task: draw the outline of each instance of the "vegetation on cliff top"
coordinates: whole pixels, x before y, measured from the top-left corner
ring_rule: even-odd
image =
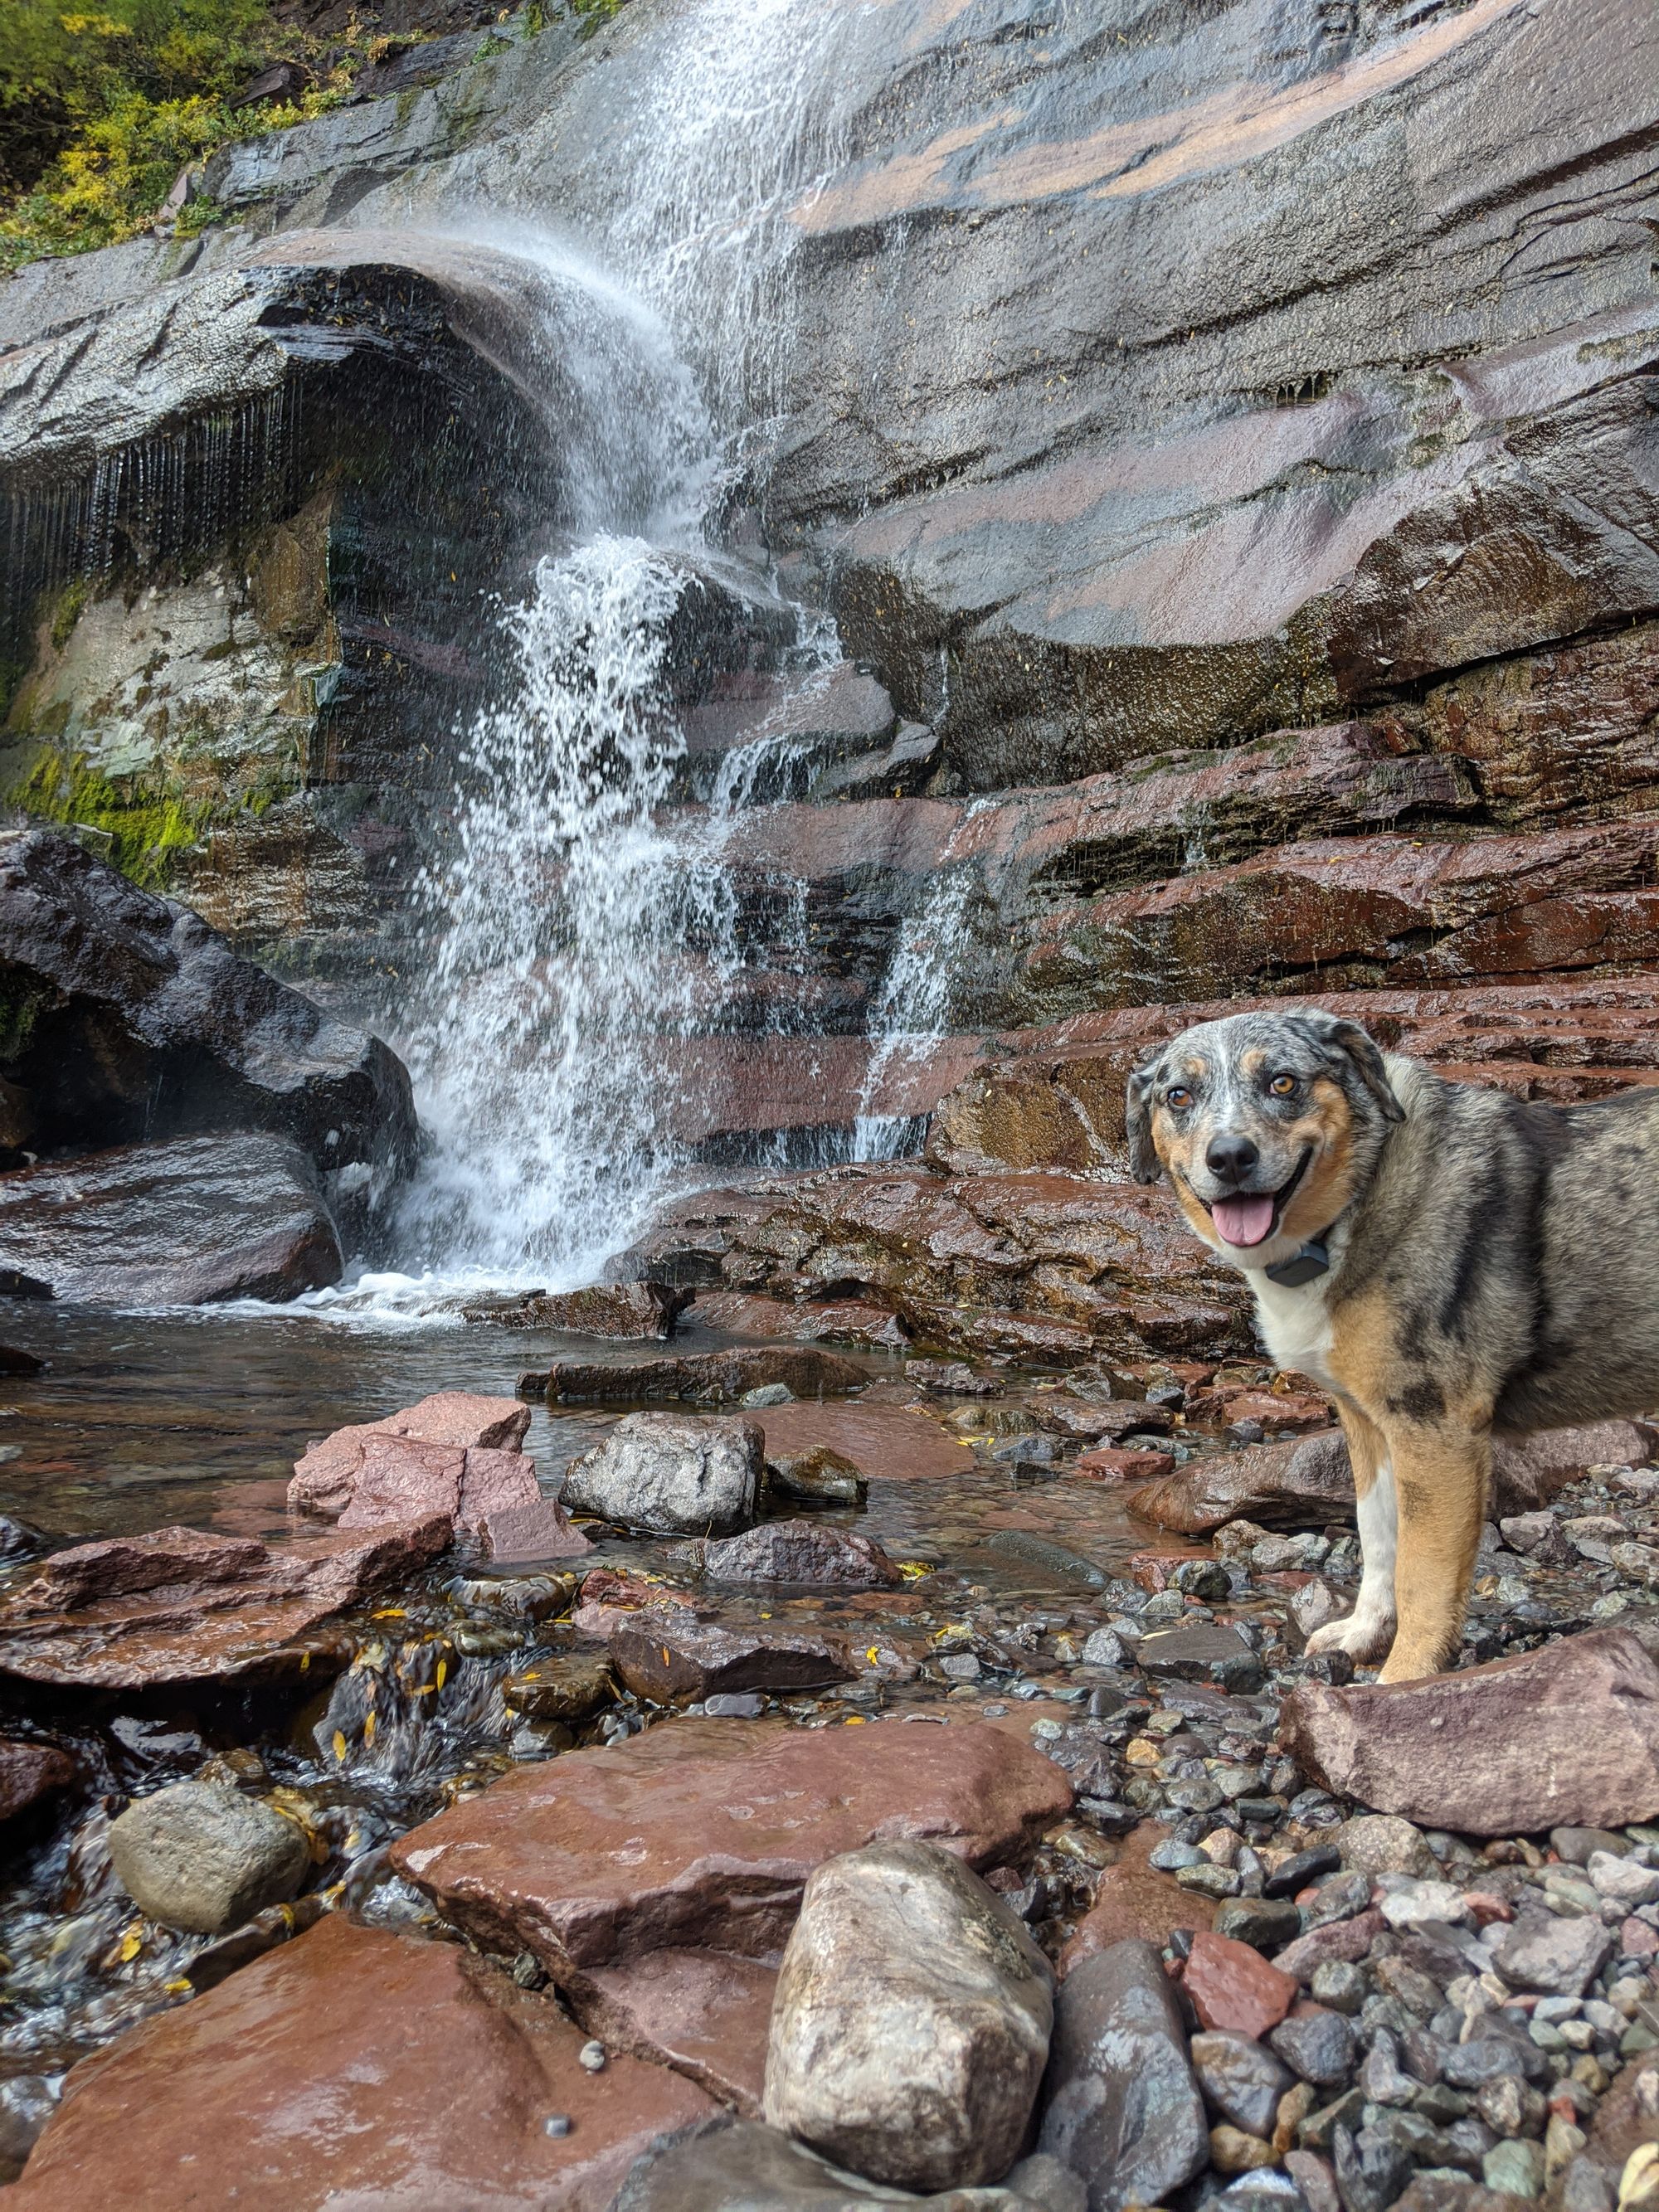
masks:
[[[283,21],[267,0],[0,0],[0,273],[44,257],[78,252],[131,238],[155,222],[180,171],[233,141],[277,131],[321,112],[345,98],[359,70],[425,38],[425,32],[392,37],[374,31],[372,0],[344,31],[324,40]],[[244,100],[254,78],[281,62],[298,65],[290,86],[250,103]],[[219,214],[210,200],[198,196],[176,213],[176,233],[191,235]],[[568,0],[590,28],[615,14],[623,0]],[[498,20],[517,14],[532,36],[551,11],[535,0],[520,12],[510,0]],[[477,26],[477,10],[461,6],[462,27]]]

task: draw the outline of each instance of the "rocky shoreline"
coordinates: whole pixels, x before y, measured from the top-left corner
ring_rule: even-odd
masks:
[[[1580,2212],[1640,2203],[1643,2148],[1659,2135],[1659,1435],[1633,1423],[1548,1439],[1511,1468],[1485,1538],[1460,1672],[1384,1692],[1302,1645],[1352,1595],[1358,1559],[1335,1434],[1299,1379],[1242,1364],[1090,1362],[1062,1373],[754,1346],[609,1355],[619,1398],[556,1486],[525,1449],[527,1403],[450,1392],[322,1439],[298,1458],[286,1542],[163,1531],[18,1557],[0,1602],[0,1799],[20,1871],[0,1908],[8,1956],[0,2112],[19,2204],[214,2202],[225,2186],[292,2205],[350,2187],[380,2199],[673,2210],[925,2202],[957,2212],[1225,2204],[1230,2212],[1494,2212],[1528,2202]],[[879,1540],[889,1498],[934,1498],[973,1481],[980,1548]],[[605,1359],[530,1370],[526,1388],[599,1389]],[[293,2119],[319,2097],[343,2117],[320,2137]]]

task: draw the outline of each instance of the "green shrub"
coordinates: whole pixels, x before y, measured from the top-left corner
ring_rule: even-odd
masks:
[[[277,58],[313,62],[315,42],[276,23],[265,0],[110,0],[94,11],[65,10],[60,0],[0,0],[0,269],[46,255],[76,252],[129,238],[152,222],[180,169],[230,141],[284,128],[333,104],[348,88],[351,65],[368,56],[362,39],[352,33],[334,52],[348,59],[298,104],[232,111],[228,103],[258,70]],[[179,228],[192,235],[217,213],[209,203],[186,210]]]

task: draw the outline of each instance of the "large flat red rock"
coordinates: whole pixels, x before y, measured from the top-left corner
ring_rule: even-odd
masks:
[[[349,2205],[432,2212],[460,2205],[489,2212],[604,2212],[632,2161],[658,2141],[712,2115],[711,2102],[687,2079],[623,2055],[591,2075],[577,2062],[584,2039],[547,1997],[520,1990],[504,1972],[456,1946],[362,1928],[334,1916],[196,2000],[152,2019],[76,2069],[11,2198],[18,2212],[82,2212],[91,2203],[131,2212],[303,2212]],[[573,2123],[568,2135],[550,2136],[544,2122],[561,2113]]]
[[[1659,1814],[1659,1668],[1633,1634],[1609,1628],[1572,1636],[1531,1652],[1421,1680],[1335,1688],[1306,1682],[1285,1703],[1280,1741],[1305,1778],[1372,1808],[1429,1826],[1483,1837],[1526,1834],[1557,1826],[1618,1827]]]
[[[267,1678],[304,1672],[329,1649],[313,1636],[337,1613],[401,1583],[430,1563],[449,1543],[453,1528],[447,1515],[272,1546],[250,1539],[171,1528],[136,1538],[101,1540],[55,1554],[0,1607],[0,1674],[74,1689],[116,1688]]]
[[[392,1850],[397,1869],[494,1950],[532,1949],[557,1982],[580,1996],[592,1987],[592,1973],[665,1948],[712,1948],[763,1960],[776,1953],[794,1921],[805,1878],[823,1859],[881,1838],[934,1839],[979,1868],[1017,1859],[1070,1807],[1071,1790],[1061,1770],[1030,1747],[994,1730],[904,1726],[901,1722],[807,1730],[774,1722],[678,1720],[661,1723],[618,1748],[586,1750],[520,1771],[410,1832]]]

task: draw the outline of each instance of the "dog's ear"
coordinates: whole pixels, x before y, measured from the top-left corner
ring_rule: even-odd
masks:
[[[1152,1140],[1152,1115],[1153,1079],[1162,1052],[1155,1049],[1135,1066],[1127,1082],[1125,1118],[1130,1169],[1136,1182],[1145,1184],[1155,1184],[1162,1176],[1163,1167]]]
[[[1321,1010],[1314,1010],[1310,1017],[1322,1043],[1344,1053],[1377,1103],[1386,1121],[1397,1124],[1405,1121],[1405,1111],[1390,1084],[1382,1052],[1370,1035],[1356,1021]]]

